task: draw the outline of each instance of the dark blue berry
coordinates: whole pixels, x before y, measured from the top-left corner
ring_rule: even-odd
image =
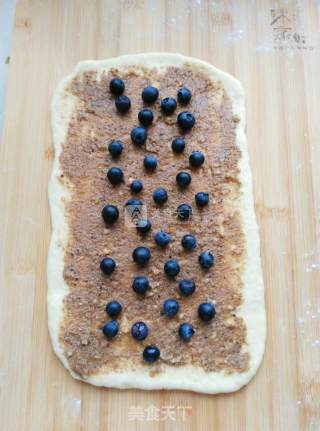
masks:
[[[177,96],[179,103],[184,104],[188,104],[191,99],[192,95],[191,91],[187,88],[183,87],[184,88],[180,88],[177,93]]]
[[[198,314],[199,318],[205,321],[208,321],[213,319],[216,313],[216,311],[214,305],[208,302],[204,302],[206,303],[201,303],[198,308]]]
[[[152,155],[148,155],[144,157],[144,162],[143,160],[144,167],[148,170],[152,171],[156,169],[158,162],[156,157]]]
[[[189,162],[191,167],[198,168],[204,163],[205,157],[203,153],[199,151],[193,151],[189,157]]]
[[[109,86],[111,93],[118,96],[122,94],[124,92],[125,86],[124,81],[118,78],[113,78],[110,82]]]
[[[182,340],[187,341],[191,339],[195,332],[191,324],[187,323],[184,323],[179,326],[179,335]]]
[[[131,333],[132,337],[139,341],[143,340],[147,337],[148,333],[148,326],[143,322],[137,322],[133,324],[131,328]]]
[[[143,359],[147,362],[152,363],[158,360],[160,356],[160,351],[157,346],[152,345],[148,345],[150,346],[146,346],[143,352]]]
[[[199,262],[202,267],[206,269],[208,269],[214,265],[214,258],[213,254],[209,251],[203,251],[199,256]]]
[[[130,199],[126,202],[125,206],[142,206],[143,204],[143,203],[140,199],[132,198]]]
[[[116,167],[113,167],[109,169],[107,173],[107,177],[111,184],[116,185],[117,185],[124,181],[123,180],[124,176],[123,172],[120,168]]]
[[[184,279],[179,282],[179,289],[182,295],[187,296],[193,294],[196,288],[195,282],[192,280],[188,279]]]
[[[151,256],[150,250],[147,248],[142,246],[138,246],[140,247],[135,248],[132,255],[133,259],[138,265],[143,266],[147,264]]]
[[[131,139],[134,144],[138,146],[142,146],[146,142],[147,138],[147,131],[145,128],[141,127],[136,127],[132,129],[131,134]]]
[[[109,153],[114,157],[118,157],[120,156],[122,152],[124,147],[122,143],[123,142],[117,141],[112,141],[108,146]]]
[[[182,237],[181,243],[184,249],[189,250],[195,249],[197,247],[197,243],[196,238],[194,235],[188,234]]]
[[[148,278],[147,278],[143,276],[137,276],[139,277],[135,277],[133,281],[132,287],[135,292],[142,295],[146,293],[146,292],[149,288],[150,287]]]
[[[179,172],[176,177],[176,181],[177,183],[180,187],[184,187],[188,186],[191,182],[192,179],[190,174],[187,172]]]
[[[104,274],[108,275],[112,274],[115,269],[116,265],[115,261],[111,258],[104,258],[100,263],[100,268]]]
[[[138,193],[143,189],[143,185],[141,181],[137,180],[133,180],[130,186],[131,191],[134,193]]]
[[[193,114],[189,112],[185,111],[180,113],[179,113],[177,121],[179,126],[184,130],[189,130],[194,126],[195,122],[195,118]]]
[[[102,328],[103,333],[106,337],[110,339],[115,337],[117,334],[119,330],[119,325],[117,321],[113,320],[108,322]]]
[[[128,97],[124,95],[119,95],[115,100],[115,104],[118,111],[122,114],[124,114],[128,112],[131,106],[131,102],[129,98]]]
[[[166,315],[171,317],[177,314],[179,310],[179,304],[176,300],[172,299],[166,299],[163,305],[163,310]]]
[[[173,151],[177,153],[182,153],[184,151],[185,145],[185,140],[182,138],[174,138],[171,145]]]
[[[122,310],[122,306],[121,305],[118,301],[114,300],[107,303],[106,307],[106,311],[109,316],[112,317],[116,317],[120,314]]]
[[[171,239],[169,234],[164,231],[158,231],[155,236],[155,240],[156,244],[160,246],[160,247],[164,247],[169,243]]]
[[[146,108],[146,109],[141,110],[138,115],[138,118],[141,124],[146,127],[150,125],[153,121],[154,116],[152,111],[151,110]]]
[[[167,261],[164,266],[164,271],[166,275],[170,277],[174,277],[179,274],[180,270],[180,266],[177,260],[175,259],[171,259]]]
[[[150,221],[146,219],[139,219],[136,225],[137,230],[141,233],[145,233],[150,231],[152,226]]]
[[[168,115],[172,114],[175,110],[177,106],[177,103],[175,99],[171,97],[165,97],[161,102],[161,108],[163,112],[167,115]]]
[[[142,98],[145,103],[154,103],[157,99],[159,95],[159,93],[158,89],[152,86],[147,86],[149,87],[145,87],[142,92]]]
[[[110,224],[114,223],[117,220],[119,216],[119,212],[116,206],[112,205],[106,205],[102,210],[102,216],[105,222],[105,223]]]
[[[168,198],[168,196],[167,192],[164,188],[160,187],[161,188],[157,188],[153,193],[153,198],[154,202],[158,204],[162,204],[166,202]]]
[[[181,220],[185,220],[189,219],[189,218],[192,214],[192,209],[190,205],[186,204],[182,204],[178,206],[177,211],[178,216]]]
[[[209,194],[204,192],[199,192],[195,195],[195,199],[196,203],[199,207],[203,207],[207,205],[209,201]]]

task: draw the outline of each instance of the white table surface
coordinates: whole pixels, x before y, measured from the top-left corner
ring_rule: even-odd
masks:
[[[6,88],[7,79],[8,71],[8,64],[6,64],[6,60],[10,55],[11,39],[13,27],[14,20],[14,16],[16,0],[0,0],[0,30],[1,34],[0,39],[0,142],[1,142],[4,108]]]

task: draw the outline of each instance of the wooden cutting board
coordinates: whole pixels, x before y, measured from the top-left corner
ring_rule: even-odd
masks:
[[[278,1],[132,0],[31,0],[17,2],[3,138],[1,144],[0,186],[1,204],[0,242],[1,252],[0,341],[0,429],[8,431],[86,430],[90,431],[121,430],[313,431],[320,430],[319,410],[320,390],[320,218],[320,101],[319,12],[316,1]],[[247,387],[234,394],[213,396],[177,391],[148,391],[99,389],[73,380],[54,355],[48,337],[46,303],[46,263],[50,226],[47,198],[47,184],[52,164],[53,152],[49,120],[49,104],[52,93],[59,80],[69,73],[79,60],[108,58],[120,54],[163,50],[178,52],[203,59],[234,75],[243,82],[247,95],[247,131],[254,182],[255,203],[261,236],[268,322],[268,337],[264,362],[257,375]]]

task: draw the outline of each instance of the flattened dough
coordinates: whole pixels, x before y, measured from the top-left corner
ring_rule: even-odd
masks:
[[[48,309],[49,329],[54,349],[57,355],[74,378],[81,379],[70,368],[59,338],[63,316],[63,300],[70,290],[63,277],[64,265],[64,252],[68,239],[68,227],[65,215],[65,204],[70,198],[70,192],[59,179],[61,174],[60,157],[62,146],[66,139],[69,124],[75,104],[75,97],[65,90],[76,75],[85,71],[96,71],[100,73],[113,68],[120,68],[124,66],[142,65],[148,68],[182,67],[186,64],[204,72],[215,81],[221,81],[233,105],[233,113],[240,118],[236,131],[236,139],[242,155],[239,163],[242,197],[241,214],[246,243],[246,255],[245,268],[242,275],[243,285],[242,297],[243,301],[237,312],[245,321],[247,331],[246,350],[250,355],[250,365],[246,372],[227,374],[220,372],[207,372],[200,368],[191,365],[178,367],[166,365],[164,372],[150,376],[148,367],[142,365],[136,369],[118,372],[105,369],[82,380],[93,385],[120,388],[161,389],[181,389],[209,393],[232,392],[247,384],[256,372],[263,356],[266,334],[263,282],[260,257],[259,235],[254,210],[251,175],[245,133],[245,117],[244,94],[241,84],[233,77],[202,61],[177,54],[159,53],[149,53],[147,54],[128,55],[101,61],[88,61],[80,62],[71,75],[61,81],[53,97],[51,114],[55,156],[52,174],[49,185],[49,196],[52,224],[52,234],[48,258]]]

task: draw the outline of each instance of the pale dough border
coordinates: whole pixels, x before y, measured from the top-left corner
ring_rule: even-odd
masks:
[[[149,377],[150,366],[143,364],[134,371],[118,372],[109,372],[105,369],[83,381],[94,385],[121,388],[160,389],[181,389],[209,393],[232,392],[247,384],[257,371],[264,353],[266,332],[263,279],[260,258],[260,247],[258,229],[255,217],[250,166],[245,134],[245,105],[243,88],[238,80],[205,62],[178,54],[164,53],[147,53],[145,54],[127,55],[100,61],[88,61],[80,62],[71,74],[59,83],[53,98],[51,114],[55,156],[52,174],[49,185],[49,199],[52,223],[52,234],[48,257],[48,310],[49,330],[55,352],[74,378],[81,379],[70,368],[58,339],[60,324],[63,318],[63,298],[68,294],[69,289],[63,278],[64,256],[63,247],[67,244],[68,228],[64,214],[64,203],[70,196],[68,190],[59,180],[61,170],[59,161],[62,145],[65,140],[75,101],[65,90],[75,75],[85,70],[95,70],[99,73],[114,67],[119,68],[123,66],[142,65],[146,67],[163,69],[169,66],[182,66],[186,64],[206,72],[211,78],[222,82],[232,102],[234,114],[239,116],[240,120],[237,126],[237,142],[243,155],[239,163],[242,188],[242,201],[241,212],[247,247],[247,256],[243,280],[244,285],[243,302],[237,313],[243,317],[247,327],[247,349],[251,355],[250,366],[246,372],[228,375],[216,372],[206,372],[201,368],[192,366],[172,367],[166,365],[164,373]]]

